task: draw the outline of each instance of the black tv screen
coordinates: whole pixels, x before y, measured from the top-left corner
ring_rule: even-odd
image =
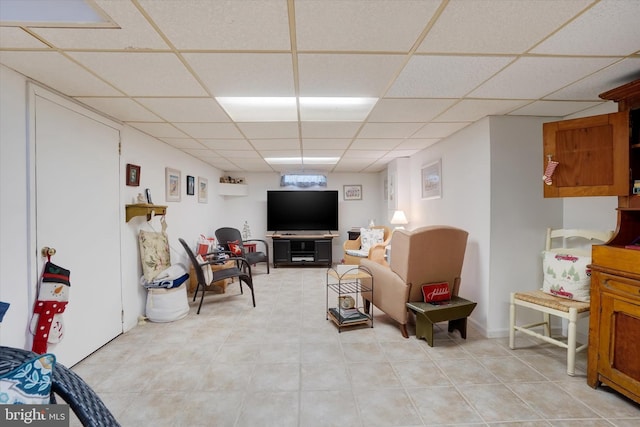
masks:
[[[302,190],[298,191],[284,190],[274,191],[267,191],[267,230],[272,231],[299,231],[303,230],[316,231],[327,231],[338,230],[338,191],[314,191]]]

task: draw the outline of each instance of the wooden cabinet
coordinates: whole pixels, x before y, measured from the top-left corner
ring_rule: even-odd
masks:
[[[640,324],[640,250],[624,248],[640,235],[640,209],[618,208],[618,224],[616,235],[606,245],[592,246],[591,311],[589,334],[587,383],[594,388],[603,383],[611,387],[640,404]]]
[[[335,235],[272,235],[273,243],[273,264],[274,268],[286,265],[315,265],[332,266],[332,240]]]
[[[552,176],[552,185],[544,185],[544,197],[610,196],[621,196],[619,205],[627,207],[640,207],[640,195],[633,190],[635,181],[640,182],[640,80],[601,94],[600,98],[618,101],[619,112],[615,113],[547,123],[543,124],[543,172],[550,160],[559,162]]]

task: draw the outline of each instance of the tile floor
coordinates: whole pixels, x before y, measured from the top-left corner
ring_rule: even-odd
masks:
[[[225,295],[207,295],[200,315],[196,315],[194,302],[187,318],[171,323],[146,323],[122,335],[73,367],[100,395],[123,426],[247,426],[356,427],[441,425],[604,426],[632,427],[640,425],[640,406],[605,388],[594,390],[586,385],[586,353],[579,355],[576,377],[567,377],[564,352],[547,344],[534,345],[528,338],[520,337],[518,343],[526,348],[510,351],[506,338],[487,339],[470,329],[467,341],[446,332],[446,323],[439,325],[434,348],[413,336],[403,339],[397,326],[382,313],[375,310],[374,326],[337,332],[336,326],[325,318],[325,268],[273,268],[270,275],[259,265],[254,273],[257,308],[252,307],[248,289],[240,296],[237,282],[229,286]]]

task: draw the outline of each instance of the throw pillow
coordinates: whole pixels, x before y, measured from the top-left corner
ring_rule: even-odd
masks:
[[[210,264],[206,264],[206,262],[201,255],[197,255],[196,259],[201,266],[204,275],[205,285],[208,286],[212,283],[213,277],[213,272]]]
[[[591,272],[588,266],[591,262],[591,256],[580,256],[569,254],[565,254],[548,251],[543,251],[543,292],[551,294],[560,297],[586,302],[590,302],[590,292]]]
[[[229,249],[230,252],[237,256],[242,256],[242,248],[240,245],[238,240],[236,240],[232,242],[227,242]]]
[[[436,283],[422,284],[422,290],[424,302],[428,302],[447,301],[451,299],[450,293],[449,286],[448,282],[438,282]]]
[[[55,355],[48,353],[36,357],[24,363],[20,366],[0,376],[0,404],[49,404],[50,400],[52,377],[52,372],[55,362]]]
[[[141,230],[139,233],[139,247],[141,256],[142,268],[144,277],[148,282],[152,282],[158,274],[167,269],[171,265],[170,260],[170,255],[168,239],[165,233],[159,232],[152,232]]]
[[[361,250],[368,252],[370,248],[376,244],[384,242],[384,229],[367,229],[361,228],[361,232],[360,236],[361,240]]]

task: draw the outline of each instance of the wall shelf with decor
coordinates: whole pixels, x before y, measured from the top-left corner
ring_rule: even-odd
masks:
[[[218,189],[219,195],[228,196],[248,196],[248,184],[238,184],[224,183],[220,183]]]
[[[146,216],[149,221],[153,215],[165,215],[167,206],[156,205],[150,204],[130,204],[125,206],[126,212],[126,222],[128,222],[133,218],[137,216]]]

